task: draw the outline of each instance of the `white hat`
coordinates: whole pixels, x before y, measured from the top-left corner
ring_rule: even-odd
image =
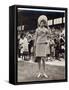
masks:
[[[41,15],[38,19],[38,25],[40,25],[40,22],[43,20],[48,24],[47,20],[48,22],[47,16],[43,15]]]

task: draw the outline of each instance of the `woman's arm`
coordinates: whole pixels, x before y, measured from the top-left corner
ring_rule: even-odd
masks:
[[[37,41],[38,35],[37,29],[36,28],[35,37],[34,42],[34,46],[35,46]]]

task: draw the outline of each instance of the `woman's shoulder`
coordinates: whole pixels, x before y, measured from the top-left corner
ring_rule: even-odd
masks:
[[[40,27],[38,27],[37,29],[36,27],[36,32],[40,30]]]
[[[23,41],[22,37],[21,39],[20,37],[19,43],[21,44]]]

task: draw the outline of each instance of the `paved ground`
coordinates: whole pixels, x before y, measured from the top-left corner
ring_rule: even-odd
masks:
[[[64,60],[60,61],[48,61],[46,64],[46,72],[48,76],[48,78],[41,77],[39,78],[36,77],[36,73],[38,73],[38,64],[36,63],[34,63],[30,61],[31,62],[27,61],[23,61],[22,60],[18,61],[18,82],[22,82],[31,81],[36,81],[49,80],[53,80],[64,79],[65,77],[65,67]],[[59,63],[59,64],[58,65],[58,63]]]

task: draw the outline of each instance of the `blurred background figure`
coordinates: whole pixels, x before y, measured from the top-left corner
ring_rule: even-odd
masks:
[[[32,53],[32,49],[34,45],[34,42],[32,34],[31,35],[28,31],[27,37],[28,41],[28,47],[29,55],[29,59],[31,59]]]
[[[63,58],[64,58],[65,46],[64,34],[63,33],[60,37],[60,48],[59,53],[60,51],[60,57]]]
[[[58,34],[54,40],[55,44],[55,59],[60,61],[59,54],[60,43],[59,40],[59,36]]]
[[[21,37],[19,42],[21,54],[22,59],[26,60],[28,58],[26,58],[28,54],[28,42],[27,38],[25,34],[21,34]]]
[[[50,39],[50,52],[51,60],[55,59],[55,46],[54,48],[55,43],[53,39]]]

